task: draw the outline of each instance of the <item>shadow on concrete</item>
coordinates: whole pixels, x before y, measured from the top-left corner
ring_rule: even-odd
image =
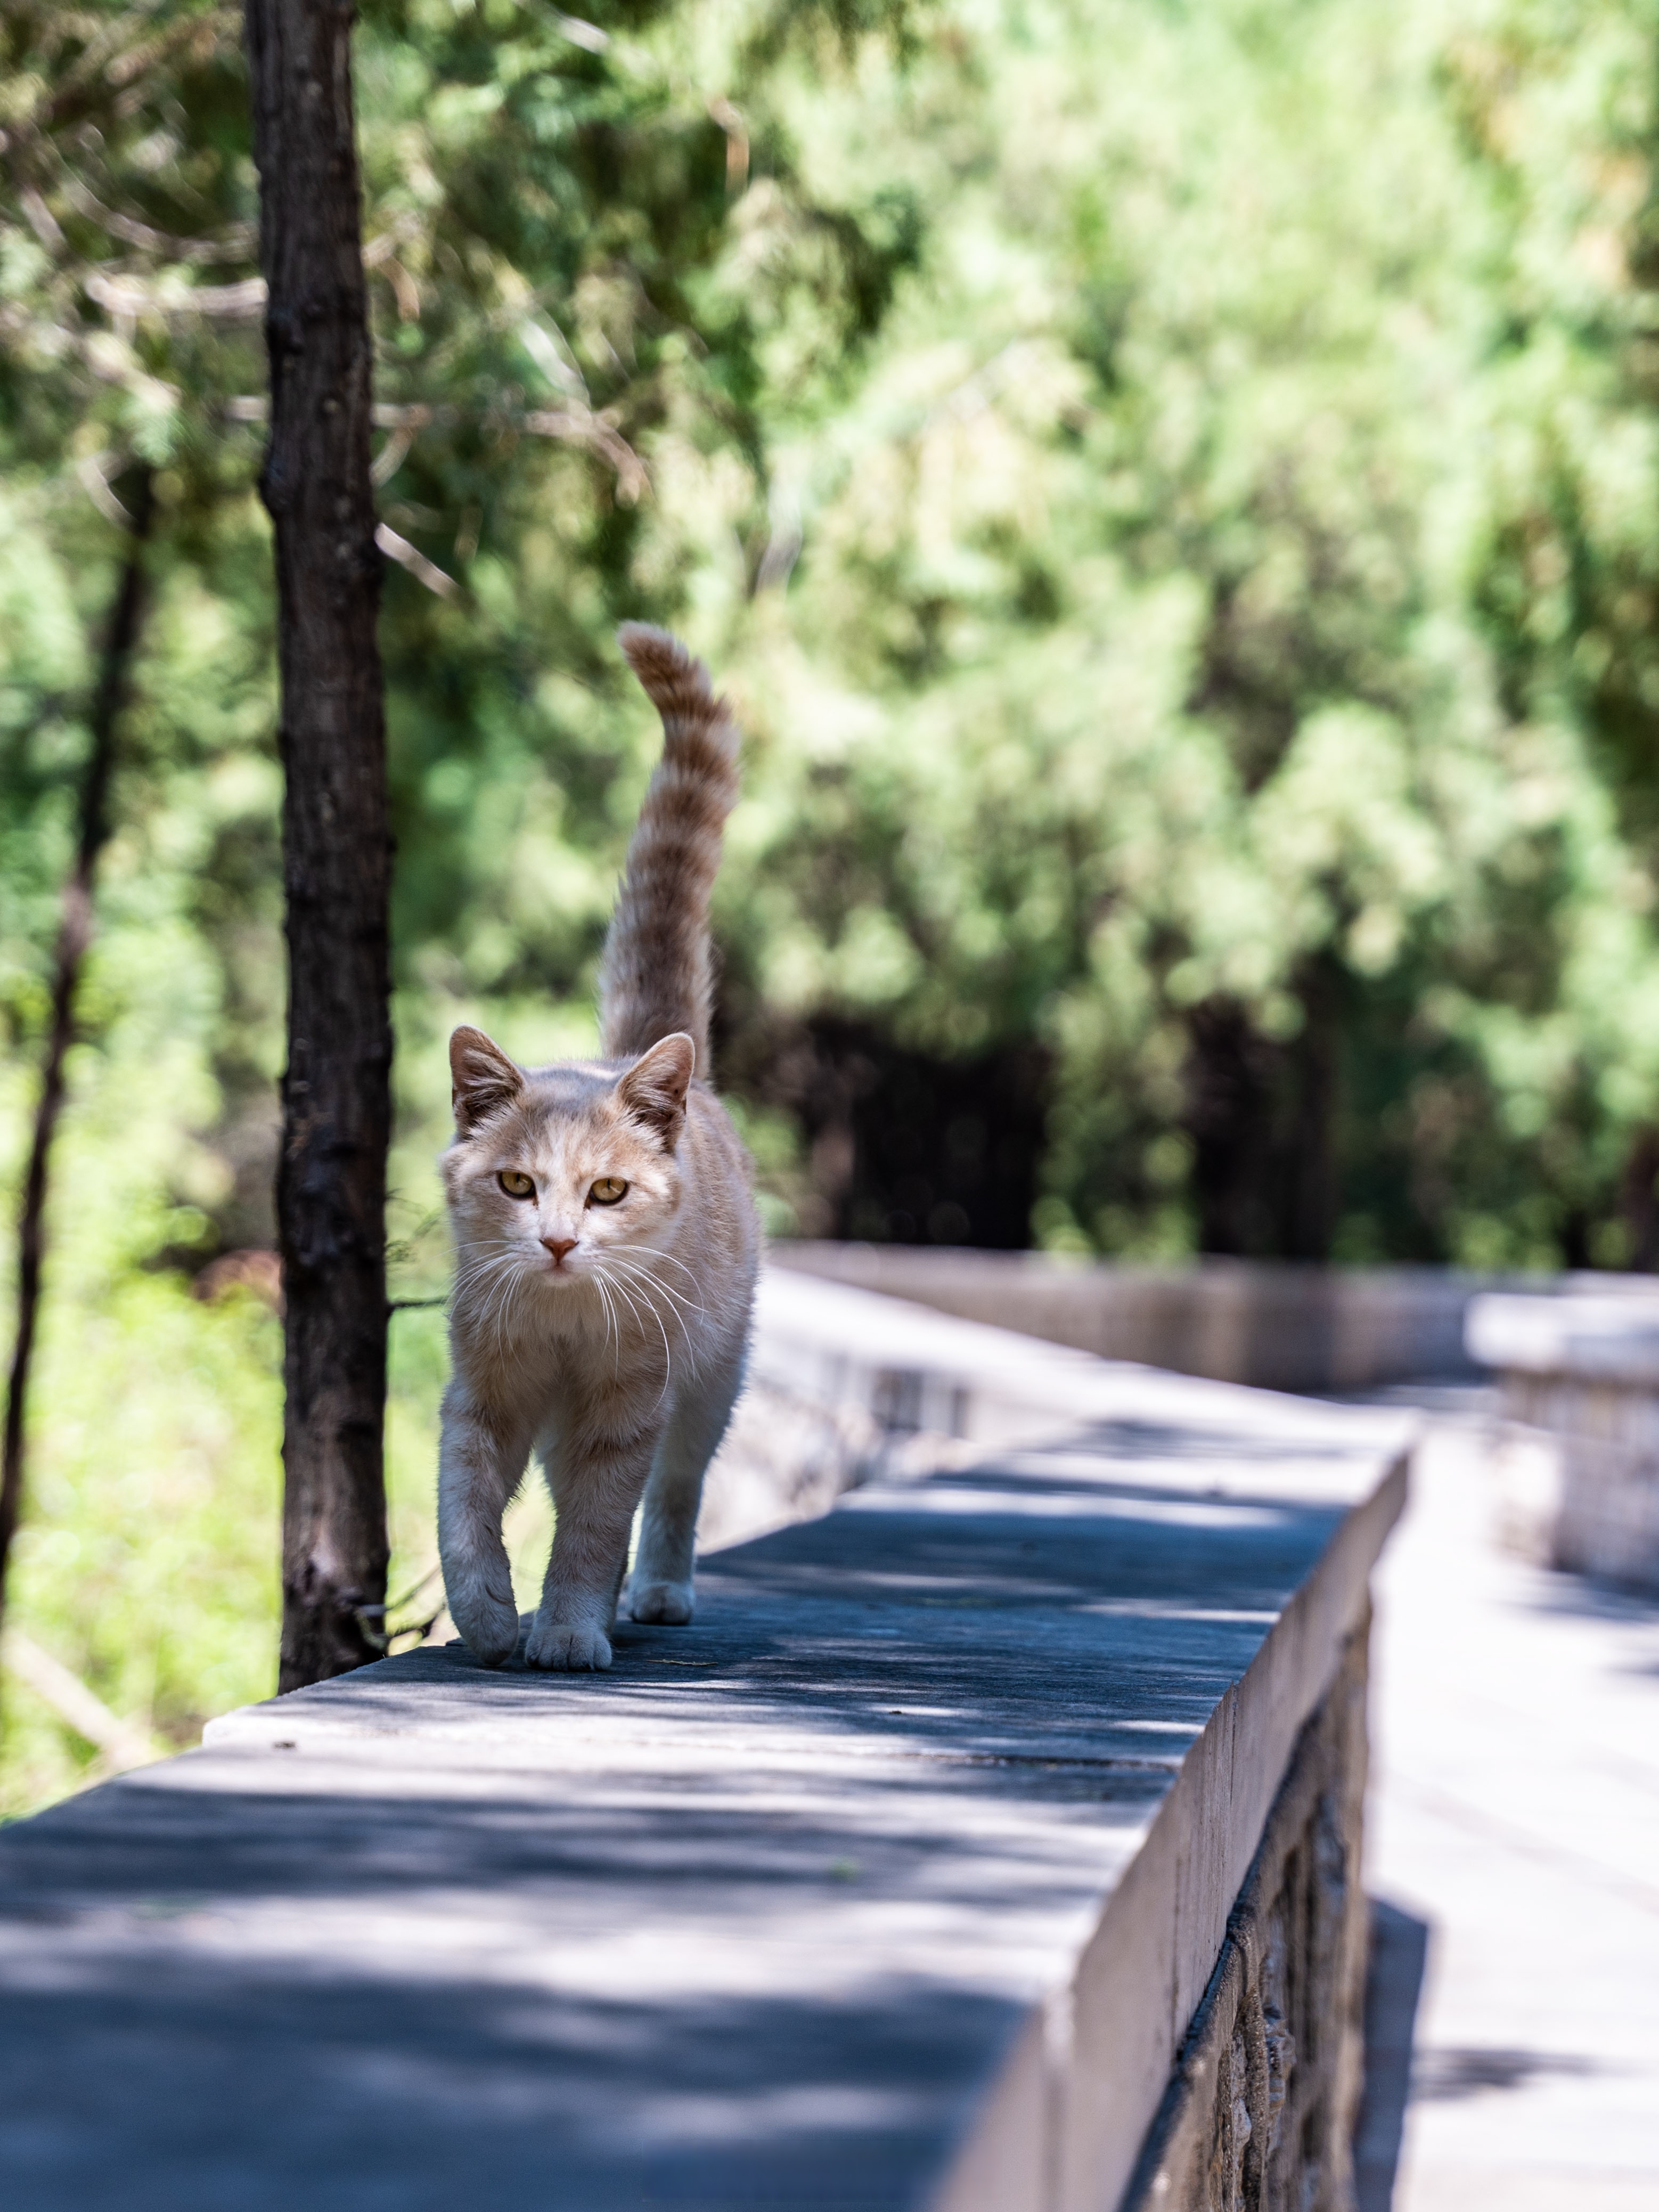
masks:
[[[674,1728],[739,1723],[762,1735],[811,1734],[817,1749],[889,1747],[900,1757],[1082,1763],[1127,1774],[1152,1765],[1170,1774],[1344,1521],[1343,1508],[1295,1497],[1226,1496],[1207,1481],[1199,1438],[1163,1432],[1159,1456],[1192,1455],[1191,1480],[1151,1483],[1107,1478],[1091,1439],[905,1486],[856,1492],[834,1513],[713,1556],[700,1569],[697,1620],[684,1630],[617,1625],[613,1668],[602,1679],[480,1668],[460,1644],[419,1650],[285,1702],[301,1731],[312,1711],[374,1730],[413,1726],[471,1731],[486,1722],[583,1723],[601,1696],[610,1719]]]
[[[1584,2057],[1524,2049],[1484,2047],[1427,2047],[1416,2051],[1412,2071],[1413,2101],[1458,2101],[1486,2091],[1510,2091],[1525,2087],[1535,2079],[1550,2076],[1583,2077],[1606,2072],[1606,2069]]]
[[[986,2048],[1006,2045],[1016,2008],[909,1982],[846,2002],[828,1993],[679,2000],[672,1988],[649,2003],[473,1978],[333,1973],[318,1959],[231,1966],[204,1955],[155,1963],[86,1959],[74,1985],[9,1995],[0,2040],[0,2163],[8,2204],[33,2212],[450,2212],[485,2198],[592,2212],[662,2207],[683,2212],[842,2212],[908,2205],[917,2198],[975,2086]]]
[[[9,1832],[0,1862],[0,2203],[40,2212],[442,2212],[501,2194],[561,2211],[898,2212],[919,2201],[1026,2017],[1018,1952],[1045,1916],[1086,1910],[1101,1862],[1059,1837],[1022,1850],[987,1811],[985,1774],[963,1771],[897,1788],[842,1773],[814,1792],[795,1774],[767,1789],[743,1778],[614,1777],[583,1795],[556,1774],[538,1791],[495,1776],[487,1794],[461,1799],[328,1793],[331,1778],[313,1765],[293,1796],[121,1783]],[[867,1896],[893,1934],[890,1956],[842,1960],[822,1929]],[[1103,1797],[1101,1777],[1026,1771],[1008,1787],[1082,1811]],[[984,1972],[966,1980],[927,1948],[939,1919],[979,1929]],[[1108,1782],[1114,1805],[1162,1789],[1150,1774]]]
[[[1582,2077],[1606,2070],[1585,2057],[1520,2048],[1424,2046],[1415,2041],[1415,2028],[1432,1930],[1428,1923],[1382,1899],[1370,1904],[1370,1952],[1365,1996],[1365,2081],[1354,2142],[1357,2212],[1391,2212],[1407,2107],[1412,2104],[1459,2101],[1478,2094],[1517,2090],[1542,2077]]]
[[[1659,1590],[1563,1570],[1540,1571],[1529,1609],[1548,1615],[1567,1615],[1638,1627],[1659,1626]]]
[[[1634,1680],[1659,1679],[1659,1653],[1651,1642],[1653,1632],[1659,1627],[1659,1590],[1573,1571],[1539,1568],[1533,1577],[1526,1610],[1544,1618],[1590,1620],[1607,1626],[1638,1632],[1620,1662],[1609,1662],[1611,1672]]]
[[[1355,2136],[1355,2184],[1358,2212],[1390,2212],[1407,2105],[1413,2094],[1414,2030],[1425,1974],[1431,1929],[1426,1923],[1382,1899],[1370,1904],[1369,1966],[1365,1995],[1365,2081]]]
[[[839,1512],[712,1559],[693,1626],[619,1629],[615,1669],[599,1680],[478,1669],[458,1647],[415,1651],[250,1717],[229,1749],[97,1790],[0,1836],[0,2197],[40,2212],[437,2212],[504,2195],[562,2212],[853,2212],[914,2206],[971,2118],[1041,1989],[1030,1978],[1060,1925],[1086,1924],[1189,1747],[1342,1522],[1340,1506],[1217,1494],[1217,1442],[1146,1430],[1110,1439],[1140,1480],[1083,1472],[1098,1442],[854,1498]],[[1146,1479],[1152,1455],[1194,1461],[1187,1484]],[[696,1768],[683,1752],[700,1734],[720,1759]],[[378,1746],[403,1735],[382,1785]]]

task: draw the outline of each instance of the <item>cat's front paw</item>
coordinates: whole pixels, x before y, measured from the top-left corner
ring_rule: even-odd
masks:
[[[492,1596],[486,1589],[451,1597],[450,1614],[465,1644],[475,1658],[486,1667],[499,1668],[511,1657],[516,1647],[520,1631],[520,1616],[514,1605]]]
[[[526,1662],[532,1668],[561,1671],[604,1670],[611,1667],[612,1656],[611,1644],[599,1630],[538,1618],[532,1626],[526,1649]]]
[[[622,1610],[636,1623],[679,1626],[690,1623],[695,1613],[694,1586],[690,1582],[654,1581],[638,1583],[630,1580],[622,1601]]]

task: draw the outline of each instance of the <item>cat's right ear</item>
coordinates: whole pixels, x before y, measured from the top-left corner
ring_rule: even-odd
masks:
[[[454,1118],[459,1133],[469,1135],[485,1118],[518,1097],[523,1088],[523,1073],[483,1031],[465,1025],[453,1031],[449,1048]]]

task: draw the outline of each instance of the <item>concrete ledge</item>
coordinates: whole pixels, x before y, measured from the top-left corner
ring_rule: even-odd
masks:
[[[1592,1297],[1603,1306],[1655,1297],[1654,1277],[1571,1274],[1508,1280],[1437,1267],[1347,1268],[1212,1258],[1165,1267],[1066,1260],[1036,1254],[799,1241],[778,1243],[770,1254],[775,1268],[915,1302],[961,1318],[1012,1328],[1107,1359],[1133,1361],[1176,1372],[1286,1391],[1334,1394],[1430,1376],[1473,1376],[1484,1361],[1465,1338],[1471,1303],[1508,1291],[1532,1304]]]
[[[1470,1353],[1498,1373],[1500,1419],[1493,1456],[1503,1532],[1514,1547],[1548,1565],[1651,1588],[1659,1587],[1659,1286],[1649,1282],[1646,1296],[1482,1297],[1473,1302],[1467,1323]]]
[[[1370,1566],[1402,1501],[1408,1428],[1398,1421],[1080,1360],[843,1291],[811,1317],[799,1289],[769,1285],[757,1364],[765,1386],[801,1406],[862,1407],[880,1437],[908,1437],[902,1480],[878,1473],[830,1513],[719,1553],[703,1569],[699,1621],[687,1631],[621,1627],[613,1672],[591,1680],[481,1671],[458,1646],[425,1650],[216,1723],[203,1751],[100,1788],[0,1837],[0,2193],[34,2212],[447,2209],[487,2186],[589,2212],[624,2206],[1109,2212],[1121,2202],[1297,1744],[1363,1647]],[[868,1411],[883,1395],[918,1416],[908,1432]]]
[[[1059,1260],[1038,1255],[800,1242],[777,1244],[771,1254],[775,1266],[933,1306],[961,1317],[1012,1328],[1103,1358],[1264,1388],[1303,1392],[1358,1390],[1395,1380],[1473,1372],[1462,1337],[1468,1301],[1493,1280],[1431,1267],[1347,1270],[1307,1265],[1209,1258],[1170,1267]]]
[[[1627,1297],[1484,1295],[1472,1300],[1466,1322],[1466,1342],[1472,1358],[1484,1367],[1519,1373],[1566,1376],[1659,1390],[1659,1285],[1642,1302]]]

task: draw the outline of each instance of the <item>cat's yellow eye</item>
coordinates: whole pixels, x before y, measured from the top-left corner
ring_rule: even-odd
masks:
[[[626,1181],[612,1177],[597,1179],[590,1188],[589,1198],[592,1202],[607,1206],[617,1204],[625,1196],[629,1187]]]
[[[516,1170],[507,1170],[500,1173],[497,1179],[501,1188],[510,1196],[520,1200],[532,1198],[535,1194],[535,1182],[530,1176]]]

